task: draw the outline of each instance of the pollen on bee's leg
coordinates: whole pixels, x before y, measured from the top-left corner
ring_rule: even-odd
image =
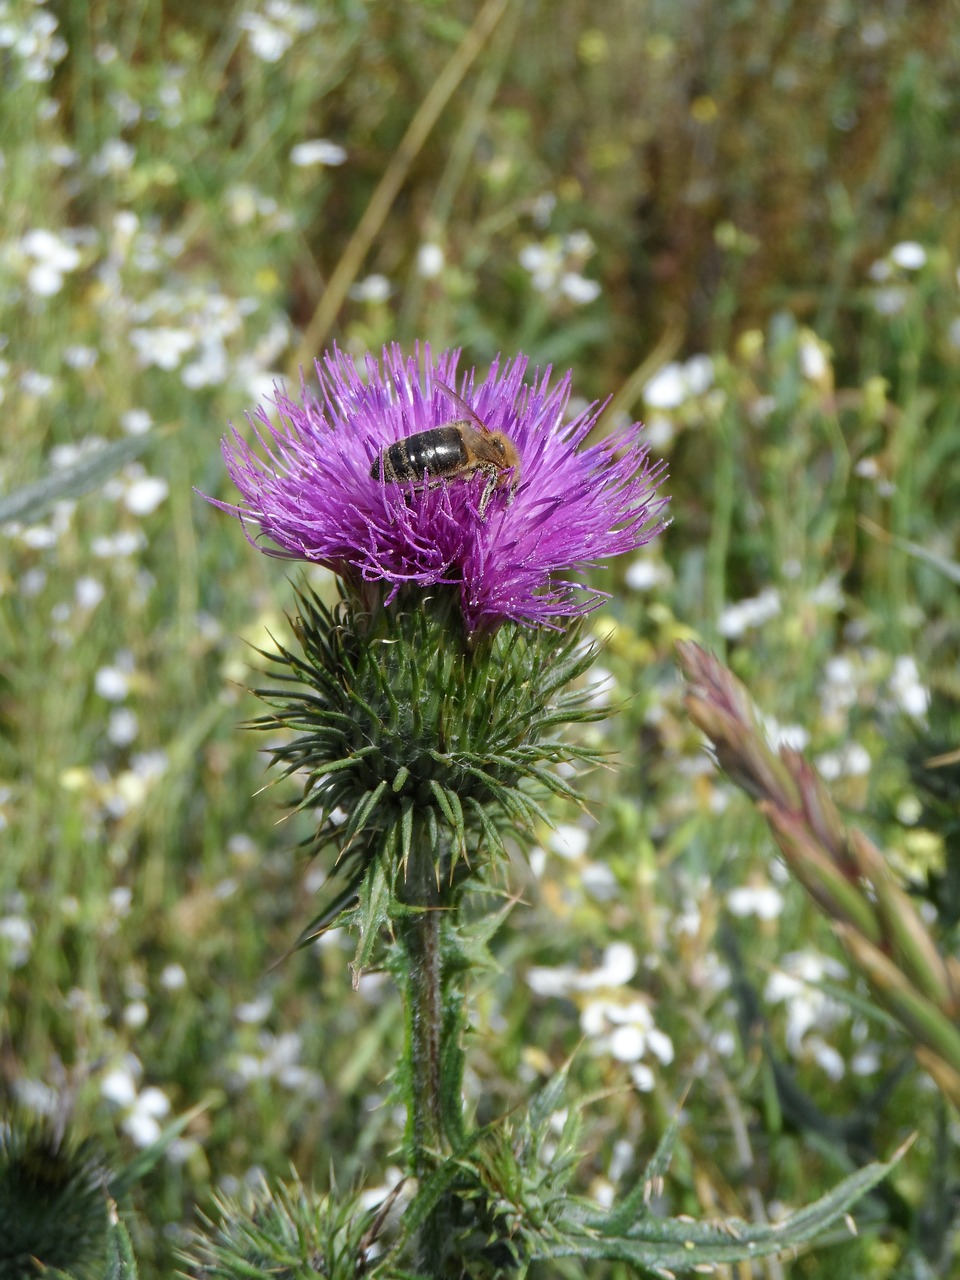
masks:
[[[492,496],[497,487],[498,479],[496,471],[488,473],[478,506],[478,516],[483,519]]]

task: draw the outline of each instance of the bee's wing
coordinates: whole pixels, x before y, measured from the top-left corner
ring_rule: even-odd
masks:
[[[491,430],[459,394],[438,379],[434,378],[434,385],[442,391],[454,404],[460,408],[479,429],[488,434]]]

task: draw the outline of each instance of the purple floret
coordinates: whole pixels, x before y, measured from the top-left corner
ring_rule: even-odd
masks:
[[[395,346],[384,351],[381,363],[368,354],[363,379],[350,357],[335,348],[316,363],[320,397],[303,388],[300,403],[278,391],[274,401],[280,423],[276,426],[263,406],[250,419],[260,451],[234,429],[222,444],[227,468],[243,499],[239,505],[217,504],[259,527],[280,555],[316,562],[349,579],[386,583],[389,598],[404,585],[457,584],[468,629],[493,628],[507,619],[539,626],[589,611],[601,598],[582,583],[585,568],[644,545],[663,528],[666,500],[656,494],[666,467],[650,460],[636,423],[588,448],[579,448],[599,417],[596,404],[569,422],[563,419],[572,384],[569,372],[551,389],[549,368],[526,379],[528,360],[521,355],[501,367],[495,360],[483,382],[457,376],[458,351],[445,351],[434,360],[428,346],[409,359]],[[398,439],[465,418],[437,381],[456,389],[488,429],[507,433],[521,454],[520,483],[512,494],[508,483],[497,487],[481,509],[489,478],[481,473],[433,482],[382,481],[370,472],[383,451]]]

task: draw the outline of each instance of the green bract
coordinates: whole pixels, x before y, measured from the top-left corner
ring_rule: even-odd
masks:
[[[76,1280],[100,1280],[104,1273],[110,1224],[103,1168],[87,1143],[74,1144],[56,1133],[45,1121],[0,1120],[0,1276],[14,1280],[40,1274],[37,1262],[48,1268],[65,1270]]]
[[[567,687],[585,673],[595,655],[575,624],[564,631],[504,625],[494,633],[467,640],[455,592],[448,590],[362,611],[354,597],[329,608],[306,587],[298,592],[299,615],[292,622],[301,652],[264,653],[280,686],[256,691],[272,710],[253,724],[274,733],[281,727],[294,736],[269,750],[285,776],[297,772],[305,779],[300,808],[317,811],[316,848],[333,848],[342,885],[334,901],[312,923],[304,936],[311,937],[358,907],[361,938],[357,963],[365,963],[378,925],[403,906],[451,905],[466,882],[485,883],[505,851],[506,834],[522,838],[544,814],[539,801],[547,791],[576,800],[578,794],[555,770],[564,762],[596,760],[597,750],[561,739],[560,726],[606,715],[591,705],[589,689]],[[424,865],[430,868],[432,902],[423,901]]]

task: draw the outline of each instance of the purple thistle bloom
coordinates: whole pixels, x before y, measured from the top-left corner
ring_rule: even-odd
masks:
[[[226,466],[243,499],[241,505],[215,504],[253,523],[280,549],[272,554],[321,563],[348,580],[386,583],[390,600],[404,584],[458,586],[468,629],[493,628],[507,618],[523,624],[549,625],[559,617],[583,614],[601,599],[579,579],[589,565],[642,546],[663,528],[666,499],[656,496],[666,464],[650,462],[637,423],[588,448],[579,449],[601,412],[596,404],[571,421],[563,421],[572,379],[569,371],[551,390],[549,369],[525,382],[528,361],[520,355],[502,368],[496,360],[479,386],[473,372],[457,381],[458,351],[445,351],[434,361],[428,346],[406,360],[397,345],[383,352],[382,364],[367,355],[364,382],[351,358],[335,348],[316,363],[321,397],[315,398],[302,386],[302,404],[277,391],[274,402],[281,421],[275,426],[262,406],[251,420],[263,457],[236,430],[222,442]],[[449,478],[383,481],[380,461],[393,442],[455,422],[466,423],[464,411],[437,383],[456,388],[487,430],[503,432],[520,452],[520,477],[476,472]]]

